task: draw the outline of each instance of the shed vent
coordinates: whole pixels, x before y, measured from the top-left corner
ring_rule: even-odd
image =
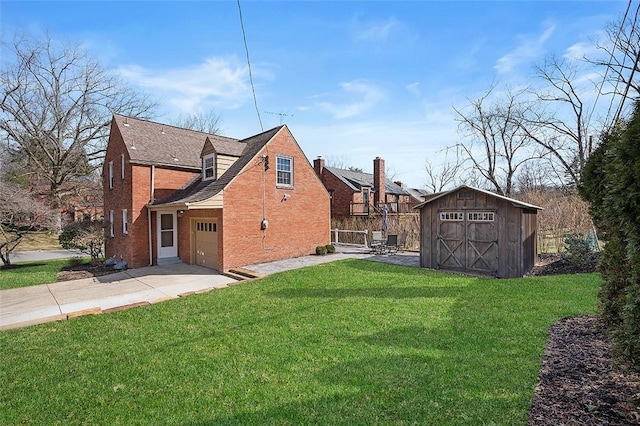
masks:
[[[473,199],[473,192],[468,190],[462,190],[458,192],[458,199],[464,199],[466,200]]]

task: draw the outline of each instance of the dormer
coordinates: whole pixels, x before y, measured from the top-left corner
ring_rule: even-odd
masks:
[[[203,148],[201,152],[202,166],[202,181],[217,180],[216,152],[214,147],[209,138],[207,137],[204,144]]]

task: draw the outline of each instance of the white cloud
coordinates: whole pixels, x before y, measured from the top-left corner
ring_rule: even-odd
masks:
[[[393,28],[398,26],[399,22],[395,18],[391,17],[385,21],[378,23],[373,24],[363,29],[356,31],[354,36],[357,41],[366,41],[371,42],[384,41],[388,39],[391,32]]]
[[[385,96],[384,91],[380,88],[374,85],[358,80],[341,83],[340,86],[342,90],[342,98],[347,98],[343,103],[329,102],[320,102],[319,105],[331,113],[335,118],[340,119],[356,116],[373,107],[381,101]]]
[[[572,61],[577,61],[581,60],[585,57],[592,56],[598,52],[596,45],[592,42],[579,42],[572,45],[566,49],[563,55],[563,58]]]
[[[555,30],[556,26],[549,23],[542,33],[536,36],[530,34],[517,36],[519,43],[515,49],[499,58],[493,68],[499,73],[506,73],[511,71],[519,65],[523,63],[528,63],[540,55],[543,51],[544,44],[551,36]]]
[[[404,119],[370,119],[345,122],[332,121],[321,123],[299,121],[291,124],[291,129],[306,155],[311,159],[321,155],[326,158],[341,157],[349,159],[347,166],[358,167],[371,174],[373,159],[377,156],[384,158],[387,167],[394,170],[394,179],[402,181],[412,187],[422,187],[426,178],[424,168],[425,162],[428,158],[436,164],[442,163],[444,156],[442,149],[446,146],[455,144],[458,137],[456,124],[449,109],[444,109],[442,105],[424,105],[423,111],[412,114]]]
[[[410,93],[415,96],[420,96],[421,92],[420,91],[420,84],[419,82],[415,82],[405,86],[406,90]]]
[[[163,99],[163,103],[172,109],[176,109],[181,113],[190,113],[213,107],[224,109],[236,109],[251,97],[247,68],[234,58],[212,57],[199,64],[171,69],[155,70],[136,65],[121,67],[117,70],[121,76],[128,81],[145,89],[155,94]]]

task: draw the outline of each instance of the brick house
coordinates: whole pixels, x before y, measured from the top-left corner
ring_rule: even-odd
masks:
[[[325,166],[324,158],[318,157],[314,162],[314,169],[330,195],[331,203],[331,217],[338,219],[353,216],[368,216],[380,214],[383,205],[387,205],[390,212],[399,213],[412,213],[413,207],[424,201],[419,190],[409,190],[400,182],[394,182],[385,178],[385,166],[383,158],[377,157],[373,160],[373,174]]]
[[[106,256],[122,257],[132,267],[179,262],[197,264],[221,271],[245,265],[307,255],[315,252],[315,246],[329,243],[330,214],[328,194],[287,126],[283,125],[242,140],[204,133],[114,114],[103,170],[105,220],[107,229]]]

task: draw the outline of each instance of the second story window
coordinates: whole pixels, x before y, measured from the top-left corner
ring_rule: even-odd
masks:
[[[209,154],[211,155],[204,156],[202,160],[203,162],[203,180],[216,180],[215,171],[215,154]]]
[[[291,157],[277,155],[276,159],[277,185],[282,186],[293,186],[293,158]]]

